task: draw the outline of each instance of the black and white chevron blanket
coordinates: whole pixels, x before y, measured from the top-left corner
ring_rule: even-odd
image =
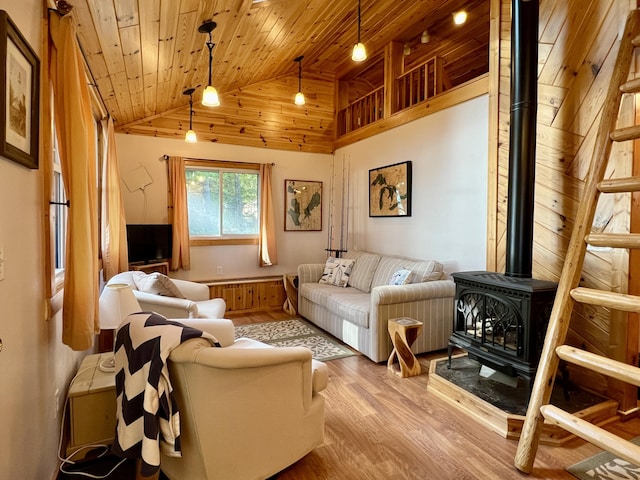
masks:
[[[214,346],[221,347],[215,336],[170,320],[155,312],[141,312],[130,315],[120,326],[117,332],[115,348],[117,409],[117,422],[115,440],[111,450],[117,455],[128,458],[142,459],[141,472],[142,476],[151,476],[158,472],[160,464],[160,451],[171,456],[181,456],[179,410],[174,399],[167,366],[167,360],[172,350],[186,340],[193,338],[205,338]]]

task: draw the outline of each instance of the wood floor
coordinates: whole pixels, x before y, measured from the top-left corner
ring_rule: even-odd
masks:
[[[329,373],[329,386],[323,393],[326,399],[325,442],[307,456],[277,475],[277,480],[375,480],[520,479],[527,478],[512,466],[517,445],[515,441],[502,438],[477,422],[459,413],[433,395],[427,394],[428,374],[423,374],[415,377],[403,379],[388,374],[384,363],[377,364],[359,355],[327,362]],[[579,440],[575,440],[562,447],[540,446],[532,474],[528,478],[547,479],[575,479],[563,469],[598,452],[598,448]],[[248,315],[228,315],[237,324],[242,324],[293,318],[282,312],[270,312]],[[618,422],[611,424],[606,428],[627,439],[640,435],[640,417],[624,423]],[[431,359],[444,356],[444,352],[419,356],[421,364],[426,367]]]

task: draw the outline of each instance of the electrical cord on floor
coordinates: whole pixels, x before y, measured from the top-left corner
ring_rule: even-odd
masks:
[[[61,463],[59,467],[59,471],[67,475],[74,475],[97,479],[105,479],[126,461],[126,458],[121,459],[109,472],[102,476],[80,471],[73,471],[65,470],[64,466],[68,464],[73,465],[77,463],[71,459],[75,456],[75,455],[84,450],[88,449],[103,448],[104,450],[95,458],[100,458],[109,452],[109,445],[105,444],[94,444],[82,446],[75,450],[64,459],[60,454],[62,449],[62,445],[68,400],[68,396],[64,403],[60,427],[60,433],[58,447],[58,459]],[[71,381],[70,384],[84,371],[95,367],[91,366],[78,371]]]

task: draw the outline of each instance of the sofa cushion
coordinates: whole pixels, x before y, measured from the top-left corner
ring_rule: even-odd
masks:
[[[183,294],[170,278],[157,272],[146,274],[143,272],[134,272],[133,279],[137,290],[147,293],[165,296],[181,298],[185,298]]]
[[[356,251],[350,251],[345,254],[345,258],[355,259],[355,262],[352,268],[348,284],[361,291],[367,293],[371,291],[372,280],[380,259],[380,255],[354,250]]]
[[[369,328],[369,316],[371,301],[370,294],[364,293],[357,294],[335,294],[330,296],[327,300],[327,309],[332,313],[339,316],[342,319],[364,328]]]
[[[357,289],[350,287],[343,288],[328,284],[312,283],[302,283],[299,288],[299,295],[303,298],[305,298],[316,304],[326,308],[329,296],[336,294],[357,294],[361,293]]]
[[[439,262],[433,261],[418,261],[394,257],[382,257],[379,263],[372,281],[372,288],[383,285],[388,285],[389,280],[396,271],[403,269],[411,270],[412,274],[411,283],[420,283],[428,281],[441,279],[443,274],[443,266]]]
[[[319,282],[333,285],[341,287],[346,287],[348,283],[349,277],[354,263],[354,259],[349,259],[330,257],[326,261],[324,270]]]

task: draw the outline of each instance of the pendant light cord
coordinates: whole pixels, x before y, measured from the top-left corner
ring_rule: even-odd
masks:
[[[211,86],[212,84],[212,52],[213,48],[215,45],[212,41],[212,36],[210,32],[209,35],[209,39],[206,43],[207,46],[209,50],[209,80],[208,85]]]
[[[357,35],[358,35],[357,39],[357,43],[361,43],[360,31],[361,29],[361,4],[360,0],[358,0],[358,30]]]

